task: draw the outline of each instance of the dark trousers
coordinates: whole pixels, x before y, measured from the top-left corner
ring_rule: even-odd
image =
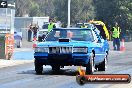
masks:
[[[28,41],[30,42],[32,38],[32,31],[30,30],[28,30]]]
[[[113,38],[113,44],[114,50],[118,50],[119,52],[120,48],[120,39],[118,38]]]

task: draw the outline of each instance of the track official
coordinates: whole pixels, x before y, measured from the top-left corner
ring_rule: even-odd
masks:
[[[54,28],[56,28],[55,24],[52,22],[50,22],[48,26],[48,32],[49,32]]]
[[[119,26],[118,27],[118,23],[115,23],[115,27],[112,28],[112,32],[113,42],[114,51],[115,50],[119,51],[120,49],[120,34],[121,30]]]

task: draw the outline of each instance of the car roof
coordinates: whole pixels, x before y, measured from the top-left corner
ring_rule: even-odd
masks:
[[[83,24],[88,25],[90,26],[88,27],[93,27],[95,25],[91,23],[85,23]],[[76,25],[82,25],[83,23],[77,23]]]
[[[79,28],[73,27],[75,28],[55,28],[52,30],[65,30],[63,29],[68,30],[83,30],[81,29],[86,30],[91,30],[92,28],[91,27],[87,28]]]

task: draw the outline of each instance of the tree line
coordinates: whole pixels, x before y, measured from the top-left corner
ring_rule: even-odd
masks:
[[[100,20],[107,24],[107,26],[111,27],[114,26],[115,22],[118,22],[120,26],[123,31],[128,30],[132,30],[132,1],[130,0],[71,0],[71,23],[74,24],[81,21],[86,21],[94,19],[96,20]],[[55,19],[65,23],[67,23],[67,19],[68,5],[68,0],[16,0],[16,16],[23,16],[26,14],[27,14],[32,17],[35,16],[50,16],[51,18],[55,18]]]

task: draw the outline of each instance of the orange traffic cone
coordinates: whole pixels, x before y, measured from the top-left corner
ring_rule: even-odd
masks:
[[[35,36],[33,39],[33,48],[35,48],[37,44],[37,40]]]
[[[122,46],[120,47],[120,51],[125,51],[125,46],[124,39],[122,39]]]

